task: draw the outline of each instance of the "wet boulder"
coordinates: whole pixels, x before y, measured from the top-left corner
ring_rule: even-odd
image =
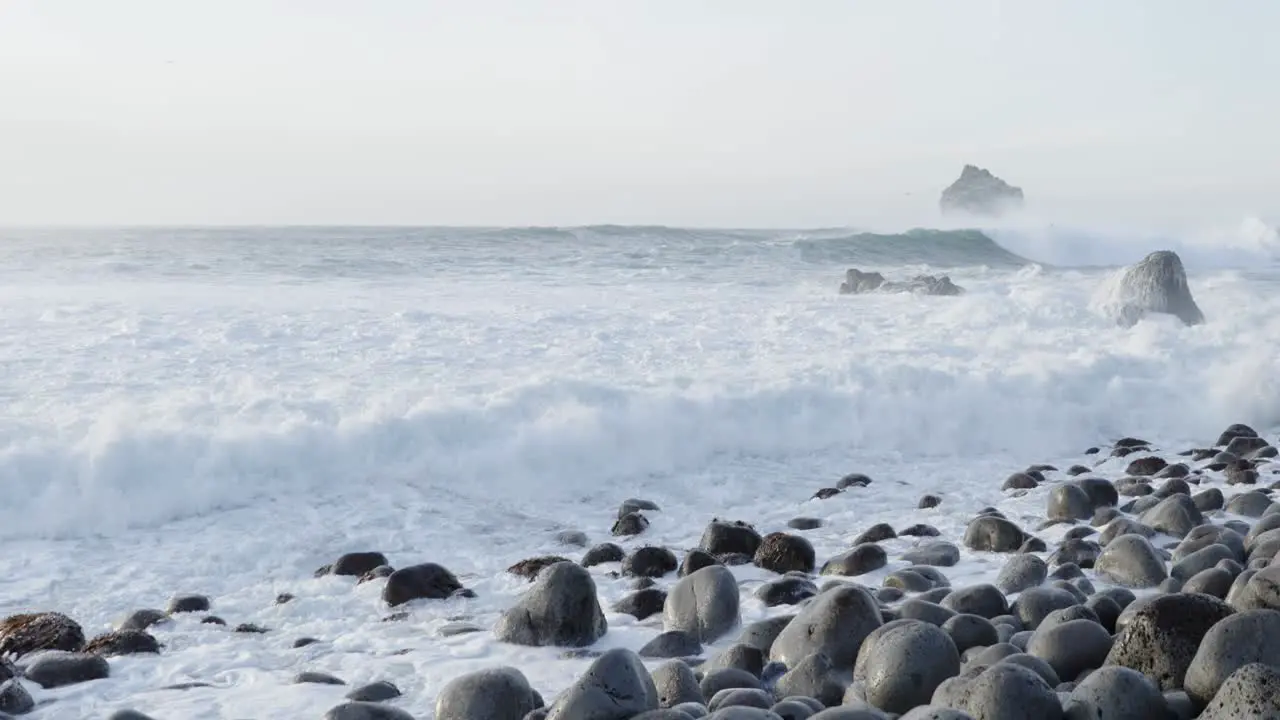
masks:
[[[603,720],[623,720],[647,711],[659,709],[659,695],[653,679],[637,654],[629,650],[619,648],[607,651],[593,662],[589,668],[552,703],[546,716],[546,720],[577,720],[581,718],[599,718]]]
[[[382,591],[382,598],[390,606],[394,607],[418,599],[446,599],[462,589],[462,585],[452,573],[444,567],[434,563],[425,563],[399,569],[392,573],[387,579]]]
[[[852,577],[865,574],[883,568],[888,562],[887,554],[881,546],[873,543],[867,543],[855,547],[828,560],[821,569],[821,575],[835,575]]]
[[[81,650],[85,643],[85,636],[80,626],[68,617],[59,613],[44,613],[22,614],[10,616],[0,622],[0,656],[11,655],[18,657],[40,650],[59,650],[73,652]]]
[[[1231,673],[1216,692],[1212,701],[1199,716],[1199,720],[1235,720],[1271,718],[1280,718],[1280,667],[1263,663],[1251,663],[1243,666]]]
[[[888,624],[872,632],[861,647],[855,664],[854,679],[860,686],[865,700],[876,707],[890,712],[901,713],[928,703],[937,687],[945,680],[958,674],[960,670],[959,654],[950,636],[942,629],[932,624],[915,620],[900,620]]]
[[[700,543],[700,548],[713,555],[738,554],[754,557],[762,541],[761,537],[751,525],[740,521],[729,522],[717,519],[712,521],[703,533]]]
[[[102,657],[95,654],[59,651],[44,651],[27,665],[24,672],[26,679],[48,689],[105,678],[109,676],[109,663]]]
[[[606,633],[607,624],[598,600],[595,583],[588,571],[573,563],[557,563],[547,568],[530,589],[499,620],[494,629],[494,634],[500,641],[531,646],[585,647],[592,644]]]
[[[1219,621],[1204,636],[1186,672],[1184,688],[1190,697],[1200,705],[1207,705],[1233,673],[1252,663],[1275,663],[1280,645],[1280,612],[1272,610],[1250,610],[1234,614]]]
[[[1022,529],[1004,518],[988,515],[975,518],[967,526],[964,538],[964,545],[972,550],[1008,553],[1017,551],[1022,545],[1027,537]]]
[[[663,615],[664,629],[668,631],[677,630],[685,632],[702,642],[713,642],[724,635],[739,623],[739,593],[734,575],[728,568],[721,566],[711,566],[700,570],[680,580],[670,591],[665,602]]]
[[[1121,535],[1108,544],[1096,561],[1095,568],[1099,574],[1122,586],[1138,588],[1155,587],[1168,577],[1163,558],[1147,539],[1139,535]]]
[[[765,536],[755,554],[754,563],[759,567],[782,574],[793,571],[812,573],[815,567],[815,552],[811,542],[797,535],[777,532]]]
[[[783,629],[772,644],[769,659],[793,667],[810,654],[820,652],[825,654],[836,668],[852,668],[863,641],[872,631],[883,624],[881,612],[874,598],[864,589],[854,586],[842,586],[825,591],[809,602]]]

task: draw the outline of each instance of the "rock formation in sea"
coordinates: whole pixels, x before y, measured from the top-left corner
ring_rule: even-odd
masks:
[[[872,292],[910,292],[928,295],[954,296],[962,294],[965,290],[953,283],[948,276],[918,275],[903,281],[890,281],[878,272],[863,272],[857,269],[849,269],[840,287],[840,294],[860,294]]]
[[[1103,302],[1104,310],[1120,325],[1130,328],[1149,313],[1158,313],[1174,315],[1187,325],[1203,324],[1205,318],[1190,292],[1184,267],[1178,255],[1172,251],[1162,250],[1151,253],[1138,263],[1125,269],[1122,275],[1105,288],[1107,296]]]
[[[944,214],[960,212],[977,215],[996,216],[1021,208],[1024,198],[1022,189],[1011,185],[994,175],[988,170],[972,165],[965,165],[959,178],[943,191],[940,200],[940,208]]]

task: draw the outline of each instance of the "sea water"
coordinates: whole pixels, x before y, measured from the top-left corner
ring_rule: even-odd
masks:
[[[691,549],[712,517],[747,520],[764,534],[803,514],[825,520],[809,537],[823,562],[874,522],[933,524],[955,542],[973,511],[992,503],[1029,516],[1043,510],[1043,493],[1012,500],[999,491],[1005,476],[1034,462],[1098,462],[1083,450],[1132,434],[1169,449],[1205,445],[1233,421],[1274,433],[1280,420],[1280,287],[1271,229],[1252,220],[1241,234],[1139,237],[1060,230],[919,231],[872,234],[843,229],[748,231],[631,227],[485,229],[399,228],[40,229],[0,231],[0,615],[39,610],[64,611],[95,636],[138,608],[162,607],[173,593],[206,593],[221,619],[269,628],[267,635],[235,633],[193,615],[154,629],[162,655],[113,658],[110,679],[46,691],[29,684],[45,718],[97,717],[127,706],[164,718],[321,717],[350,687],[291,684],[300,670],[331,672],[351,685],[389,679],[405,692],[396,705],[425,718],[442,684],[470,669],[516,665],[549,700],[589,664],[553,649],[500,646],[487,631],[444,638],[437,629],[458,620],[487,628],[528,584],[504,571],[522,557],[583,552],[556,544],[555,532],[572,528],[606,542],[620,500],[639,496],[661,505],[644,535],[620,543]],[[1163,247],[1181,252],[1207,324],[1191,328],[1157,315],[1125,330],[1098,311],[1097,291],[1116,267]],[[453,570],[479,598],[414,604],[407,619],[390,622],[376,583],[311,574],[346,551],[382,550],[396,566],[435,561]],[[960,297],[836,293],[849,266],[899,279],[921,273],[946,274],[967,291]],[[608,612],[611,632],[596,646],[638,648],[662,630],[659,623]],[[849,471],[867,473],[874,484],[824,501],[811,497]],[[952,582],[990,577],[1001,560],[967,553]],[[631,586],[605,566],[593,569],[606,609]],[[747,599],[746,621],[784,612]],[[769,574],[742,566],[734,571],[748,588]],[[925,492],[944,498],[937,509],[915,509]],[[160,689],[189,681],[210,687]],[[304,635],[321,641],[295,650]]]

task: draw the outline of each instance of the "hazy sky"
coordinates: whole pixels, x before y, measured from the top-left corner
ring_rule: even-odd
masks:
[[[875,217],[933,213],[938,193],[970,161],[1024,188],[1035,211],[1055,217],[1270,213],[1280,210],[1280,1],[1274,0],[771,0],[0,0],[0,224],[83,223],[332,223],[515,224],[642,223],[753,226],[848,225]]]

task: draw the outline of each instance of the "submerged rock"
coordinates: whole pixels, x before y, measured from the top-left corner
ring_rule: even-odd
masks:
[[[1024,201],[1024,195],[1021,188],[1010,185],[987,170],[967,163],[962,170],[960,177],[943,191],[940,200],[940,208],[943,213],[963,212],[987,216],[997,216],[1011,210],[1021,209]]]
[[[948,296],[957,296],[965,291],[953,283],[949,276],[917,275],[903,281],[890,281],[878,272],[863,272],[857,269],[849,269],[840,287],[840,294],[861,294],[873,292],[908,292],[927,295]]]

